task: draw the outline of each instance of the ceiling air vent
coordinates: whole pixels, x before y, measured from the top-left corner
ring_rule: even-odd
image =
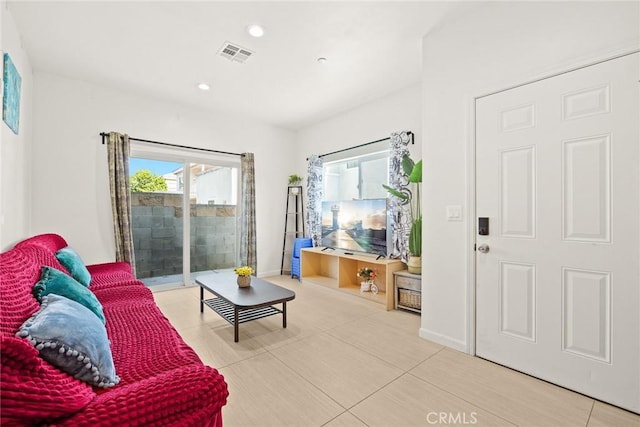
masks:
[[[230,60],[242,63],[246,61],[253,53],[247,49],[241,47],[235,44],[229,42],[225,42],[220,51],[219,50],[219,55]]]

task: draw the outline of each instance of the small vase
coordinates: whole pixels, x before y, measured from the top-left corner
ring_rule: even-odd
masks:
[[[237,276],[237,283],[239,287],[249,287],[250,285],[251,280],[251,276]]]
[[[361,284],[360,292],[369,292],[371,288],[372,281],[366,280],[368,281],[362,281]]]

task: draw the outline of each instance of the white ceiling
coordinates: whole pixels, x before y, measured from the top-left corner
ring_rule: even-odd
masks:
[[[450,19],[465,9],[465,3],[424,1],[348,2],[325,1],[321,2],[248,2],[86,1],[58,2],[9,1],[9,7],[20,32],[34,70],[48,72],[169,101],[217,111],[222,110],[293,130],[302,128],[420,81],[421,58],[420,49],[422,36],[445,19]],[[232,62],[217,55],[225,40],[256,52],[244,63]],[[266,35],[259,39],[248,36],[246,26],[257,22],[265,27]],[[211,84],[211,90],[205,93],[195,86],[203,80]],[[321,55],[329,60],[323,64],[316,62]]]

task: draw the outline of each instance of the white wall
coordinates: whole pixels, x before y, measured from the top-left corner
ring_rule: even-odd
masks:
[[[31,161],[30,156],[32,149],[32,95],[33,77],[32,68],[26,52],[22,47],[21,39],[10,11],[6,7],[6,2],[2,1],[0,5],[1,39],[2,53],[8,53],[22,78],[19,129],[18,135],[14,134],[4,121],[0,120],[0,190],[0,251],[8,249],[15,243],[29,234],[30,228]]]
[[[472,13],[429,34],[423,40],[423,106],[424,212],[423,290],[421,336],[469,352],[472,341],[468,327],[471,302],[472,271],[467,268],[473,242],[469,230],[475,218],[469,218],[470,201],[469,176],[473,135],[473,98],[487,93],[611,56],[640,46],[639,2],[588,2],[494,2],[477,9]],[[462,205],[464,214],[464,222],[447,222],[445,218],[446,205]]]
[[[313,154],[322,154],[346,148],[389,137],[390,133],[396,131],[414,131],[415,144],[410,149],[413,159],[419,159],[421,154],[421,96],[420,85],[416,84],[321,122],[298,131],[296,142],[297,146],[295,168],[290,170],[290,173],[297,173],[306,178],[307,165],[306,158]]]
[[[61,234],[77,249],[87,264],[114,260],[114,245],[108,183],[106,145],[102,145],[99,133],[103,131],[116,131],[127,133],[132,137],[234,152],[255,152],[258,270],[258,274],[280,273],[281,253],[276,249],[282,240],[285,197],[294,137],[292,132],[222,113],[209,112],[132,94],[54,75],[35,72],[33,164],[33,208],[32,233],[55,232]]]

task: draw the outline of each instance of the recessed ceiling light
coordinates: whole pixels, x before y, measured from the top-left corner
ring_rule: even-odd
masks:
[[[327,62],[327,58],[323,57],[319,57],[318,59],[317,57],[317,62],[322,64]]]
[[[247,32],[252,36],[258,38],[263,36],[265,32],[264,28],[260,25],[256,24],[252,24],[247,27]]]
[[[200,83],[196,86],[201,90],[206,91],[210,90],[210,85],[208,83],[203,82],[201,83]]]

